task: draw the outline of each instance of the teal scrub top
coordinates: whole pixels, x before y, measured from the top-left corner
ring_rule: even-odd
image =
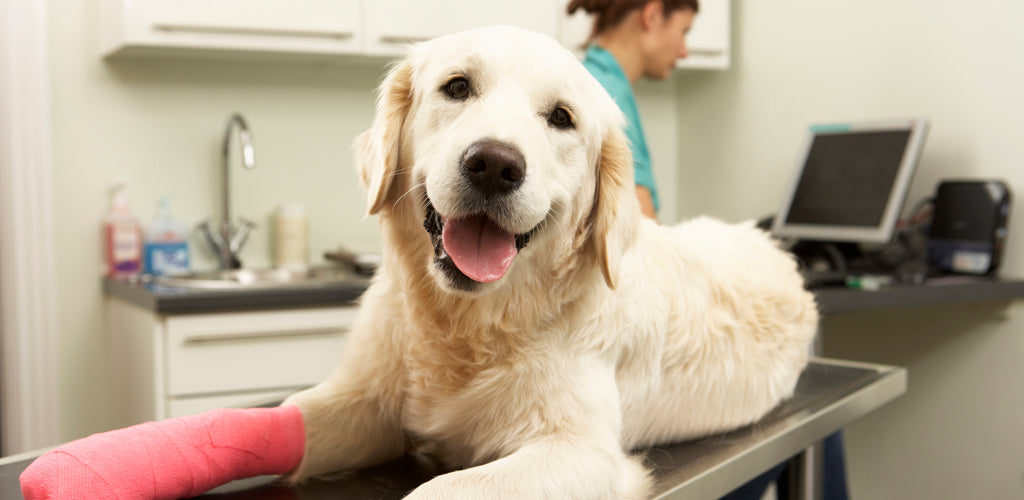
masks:
[[[659,210],[660,204],[651,165],[650,157],[632,87],[620,65],[611,53],[596,44],[592,44],[587,49],[583,63],[586,68],[608,92],[626,117],[625,134],[628,138],[635,168],[635,183],[649,189],[655,210]]]

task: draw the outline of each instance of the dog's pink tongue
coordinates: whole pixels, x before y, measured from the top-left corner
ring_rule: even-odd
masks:
[[[472,216],[465,218],[444,220],[442,239],[445,250],[459,270],[474,281],[486,283],[498,280],[506,273],[517,253],[514,235],[502,229],[484,216]]]

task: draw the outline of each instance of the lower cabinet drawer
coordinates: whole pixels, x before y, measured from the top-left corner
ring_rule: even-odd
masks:
[[[326,378],[338,362],[347,331],[354,319],[356,308],[345,308],[232,313],[175,317],[166,319],[166,372],[167,394],[172,397],[207,395],[245,391],[265,391],[310,386]]]

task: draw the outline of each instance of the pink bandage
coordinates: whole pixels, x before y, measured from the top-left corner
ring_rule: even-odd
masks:
[[[195,496],[233,480],[267,474],[284,474],[296,468],[303,456],[305,440],[302,414],[296,405],[272,408],[234,409],[213,410],[202,414],[143,424],[91,436],[69,443],[50,451],[36,459],[20,476],[22,492],[27,500],[52,499],[147,499],[175,499]]]

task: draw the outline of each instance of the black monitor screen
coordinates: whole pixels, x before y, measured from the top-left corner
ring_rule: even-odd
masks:
[[[786,218],[786,223],[838,226],[880,226],[911,134],[909,130],[857,132],[815,135]]]

